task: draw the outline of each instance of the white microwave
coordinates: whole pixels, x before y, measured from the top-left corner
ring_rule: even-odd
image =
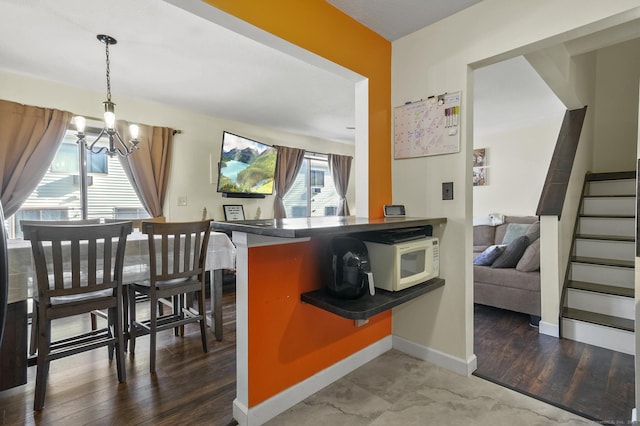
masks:
[[[424,282],[439,276],[439,239],[434,237],[427,237],[409,241],[390,244],[364,241],[368,251],[371,270],[373,274],[375,287],[390,291],[398,291]]]

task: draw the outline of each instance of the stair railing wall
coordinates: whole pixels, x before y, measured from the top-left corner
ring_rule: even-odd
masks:
[[[586,105],[584,108],[566,111],[553,154],[536,213],[540,217],[541,231],[541,309],[540,333],[560,337],[561,299],[565,277],[571,254],[575,224],[580,205],[584,177],[590,165],[590,150],[578,149],[587,109]]]

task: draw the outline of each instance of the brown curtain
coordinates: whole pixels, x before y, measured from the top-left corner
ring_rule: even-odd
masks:
[[[173,129],[143,125],[139,125],[140,131],[138,149],[127,157],[119,157],[123,168],[147,212],[153,217],[164,216],[163,207],[167,190],[170,169],[173,140]],[[129,133],[129,124],[125,121],[117,121],[117,129],[121,136],[127,141],[131,139]]]
[[[283,198],[292,186],[303,164],[305,151],[301,149],[280,146],[276,146],[278,156],[274,184],[276,195],[274,202],[274,219],[286,218],[286,213],[283,201]]]
[[[72,116],[70,112],[47,108],[29,106],[9,101],[0,100],[0,200],[3,204],[6,217],[13,215],[20,207],[36,187],[45,174],[59,147]]]
[[[333,178],[335,187],[340,199],[338,206],[336,216],[349,216],[350,214],[346,197],[351,169],[352,157],[348,156],[343,156],[335,154],[329,154],[328,156],[329,170]]]

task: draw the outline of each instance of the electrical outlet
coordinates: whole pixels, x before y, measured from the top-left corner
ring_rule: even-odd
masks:
[[[178,199],[178,206],[187,206],[187,197],[186,195],[184,196],[179,196]]]
[[[454,199],[453,190],[453,182],[443,182],[442,185],[442,199],[445,200],[452,200]]]

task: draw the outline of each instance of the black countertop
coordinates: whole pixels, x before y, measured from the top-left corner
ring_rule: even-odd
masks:
[[[325,217],[296,218],[251,220],[228,222],[212,221],[212,227],[224,231],[236,231],[259,235],[287,238],[295,238],[310,237],[316,235],[342,234],[418,227],[446,223],[446,218],[414,218],[410,217],[394,218],[363,218],[352,216],[329,216]]]

